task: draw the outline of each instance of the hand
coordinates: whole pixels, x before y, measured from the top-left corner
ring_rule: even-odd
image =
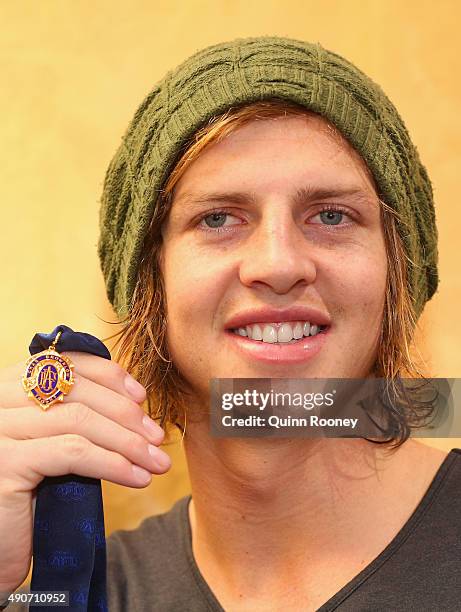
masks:
[[[25,367],[25,361],[0,371],[0,593],[14,591],[27,576],[32,558],[33,506],[34,490],[44,477],[71,474],[105,480],[140,489],[150,483],[153,474],[163,474],[172,466],[169,456],[158,448],[164,438],[164,430],[146,415],[140,405],[146,398],[146,391],[118,363],[82,352],[64,352],[74,363],[74,385],[62,403],[55,403],[44,412],[33,399],[29,399],[23,389],[21,380]]]

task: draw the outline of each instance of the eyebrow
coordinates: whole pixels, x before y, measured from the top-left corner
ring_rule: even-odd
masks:
[[[294,204],[301,206],[313,201],[322,201],[335,199],[348,200],[363,204],[370,206],[378,202],[378,197],[365,190],[358,187],[318,187],[311,186],[298,188],[291,197]],[[185,192],[173,203],[183,205],[187,204],[189,209],[200,209],[204,204],[215,203],[230,203],[242,205],[256,205],[257,199],[254,192],[247,192],[234,191],[230,192],[207,192],[201,193]]]

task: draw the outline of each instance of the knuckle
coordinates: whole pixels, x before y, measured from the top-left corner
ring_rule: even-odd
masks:
[[[129,401],[125,398],[121,398],[120,409],[120,416],[122,424],[126,426],[129,426],[141,421],[144,414],[144,412],[140,406],[134,402]]]
[[[118,363],[114,361],[107,362],[111,364],[111,368],[113,373],[116,377],[125,377],[127,373],[125,369]]]
[[[76,429],[80,429],[89,419],[91,415],[91,409],[87,405],[80,402],[74,402],[66,404],[66,415],[72,427]]]
[[[158,443],[160,444],[164,441],[165,437],[165,431],[157,422],[158,428],[159,426],[159,431],[158,435],[159,441]]]
[[[145,446],[146,442],[144,438],[141,435],[131,431],[127,437],[126,442],[126,448],[129,454],[133,454],[133,450],[134,451]]]
[[[108,474],[115,475],[119,476],[127,472],[132,464],[130,460],[125,457],[121,452],[113,451],[108,451],[107,456],[105,462],[106,469]]]
[[[110,366],[109,375],[112,380],[119,385],[123,386],[126,375],[127,377],[127,372],[121,365],[116,362],[108,361],[107,362]]]
[[[130,420],[132,420],[135,422],[141,422],[145,414],[144,409],[143,411],[142,407],[135,403],[131,403],[133,404],[130,404],[128,412]]]
[[[84,456],[88,449],[89,444],[87,440],[83,437],[77,434],[65,434],[62,440],[66,457],[72,460],[77,460]]]
[[[122,455],[118,454],[117,453],[113,459],[113,466],[116,472],[121,474],[122,473],[131,467],[132,463],[127,458]]]

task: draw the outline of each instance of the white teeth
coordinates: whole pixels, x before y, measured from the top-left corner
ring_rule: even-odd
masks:
[[[281,326],[278,330],[277,337],[277,341],[280,342],[288,342],[292,340],[293,338],[293,332],[292,327],[289,323],[285,323],[281,325]]]
[[[299,339],[303,337],[303,326],[301,322],[296,322],[295,326],[293,328],[293,335],[294,339]]]
[[[277,324],[253,324],[233,330],[235,333],[253,340],[271,343],[289,343],[300,339],[304,336],[316,336],[320,331],[320,326],[312,324],[308,322],[296,321],[298,322],[288,322]]]
[[[256,324],[255,324],[251,326],[247,326],[247,330],[248,336],[249,337],[254,340],[262,341],[263,340],[263,336],[262,331],[260,325]]]
[[[270,325],[265,325],[263,331],[262,338],[263,342],[272,343],[278,342],[277,341],[277,332],[276,328]]]

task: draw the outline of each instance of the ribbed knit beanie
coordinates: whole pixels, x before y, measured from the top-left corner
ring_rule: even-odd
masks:
[[[324,117],[334,124],[365,160],[375,179],[381,199],[401,216],[397,227],[408,257],[409,285],[417,316],[437,289],[437,234],[431,184],[405,126],[397,111],[378,85],[348,61],[316,44],[286,38],[265,36],[256,38],[239,39],[211,46],[196,53],[164,77],[147,96],[138,108],[106,173],[101,201],[98,251],[109,300],[120,318],[128,313],[135,286],[144,240],[156,207],[158,196],[183,147],[193,134],[213,117],[235,106],[272,98],[295,102]]]

